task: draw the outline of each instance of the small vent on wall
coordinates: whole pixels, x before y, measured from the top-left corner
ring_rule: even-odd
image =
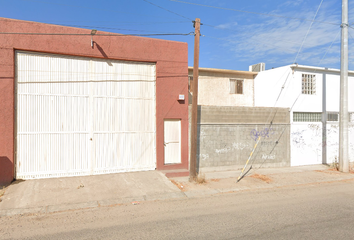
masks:
[[[260,63],[253,65],[249,66],[249,71],[254,72],[258,72],[265,71],[265,63]]]

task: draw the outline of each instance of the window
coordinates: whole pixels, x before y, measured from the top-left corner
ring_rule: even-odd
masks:
[[[316,75],[306,74],[302,74],[302,94],[315,95],[316,93]]]
[[[191,94],[193,91],[193,76],[188,76],[189,91]]]
[[[293,115],[293,121],[296,122],[321,122],[322,120],[322,113],[318,113],[302,112],[294,112]]]
[[[230,79],[230,94],[243,94],[243,80],[234,79]]]
[[[339,120],[339,114],[337,113],[327,113],[327,121],[329,121],[338,122]]]
[[[293,115],[293,121],[296,122],[321,122],[322,120],[322,113],[318,113],[300,112],[294,112]],[[332,112],[328,112],[330,113],[327,113],[327,121],[330,122],[338,122],[339,120],[339,113]],[[349,113],[349,122],[354,122],[354,113]]]
[[[339,120],[339,113],[327,113],[327,121],[338,122]],[[354,122],[354,113],[349,113],[348,120],[350,122]]]

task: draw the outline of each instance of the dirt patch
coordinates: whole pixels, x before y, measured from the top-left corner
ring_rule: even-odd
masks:
[[[335,174],[337,175],[343,173],[341,172],[335,168],[328,168],[330,169],[322,170],[315,170],[313,171],[318,172],[330,174]],[[354,169],[350,169],[349,172],[350,173],[354,174]]]
[[[211,182],[219,182],[221,180],[219,179],[210,179]]]
[[[254,174],[249,177],[251,177],[257,179],[259,179],[267,183],[269,183],[273,180],[272,179],[265,175],[259,174]]]
[[[198,174],[196,178],[196,182],[199,184],[207,183],[205,176],[205,174],[201,173],[202,174]]]
[[[5,193],[5,188],[1,188],[3,189],[0,189],[0,202],[2,202],[2,199],[1,199]]]
[[[186,190],[184,185],[172,179],[170,179],[171,182],[178,187],[181,191],[185,191]]]
[[[336,174],[337,175],[341,173],[336,169],[334,168],[329,168],[331,169],[321,170],[315,170],[313,171],[323,173],[332,174]]]

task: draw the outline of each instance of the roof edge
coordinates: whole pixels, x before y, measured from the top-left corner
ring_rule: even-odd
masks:
[[[204,72],[214,72],[221,73],[238,74],[242,74],[246,75],[255,76],[259,73],[257,72],[244,71],[236,70],[223,69],[209,68],[199,68],[199,71]],[[189,66],[188,69],[189,70],[193,70],[193,67]]]
[[[305,70],[312,71],[310,70],[317,72],[336,73],[340,73],[340,69],[329,68],[321,67],[308,66],[304,65],[293,64],[289,66],[292,69]],[[354,71],[348,71],[348,74],[353,75],[354,75]]]

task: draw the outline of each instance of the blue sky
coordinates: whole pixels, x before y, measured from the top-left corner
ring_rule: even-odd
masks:
[[[2,17],[94,29],[125,34],[185,33],[189,33],[194,31],[192,20],[199,17],[203,23],[201,27],[200,58],[200,67],[242,70],[248,71],[248,66],[261,62],[266,63],[266,69],[287,65],[295,62],[306,65],[335,68],[340,68],[340,44],[341,0],[247,0],[155,0],[102,0],[98,1],[88,0],[0,0],[1,5],[0,12]],[[174,36],[159,36],[155,38],[187,42],[189,47],[189,65],[193,66],[193,55],[194,39],[193,35],[183,36]],[[354,29],[349,27],[349,69],[354,70],[354,54],[350,54],[353,50]],[[354,0],[349,0],[349,22],[354,24],[354,10],[351,6]],[[316,16],[315,22],[310,21]]]

